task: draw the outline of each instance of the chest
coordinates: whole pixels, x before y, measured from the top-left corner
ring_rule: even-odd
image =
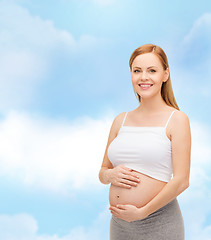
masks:
[[[171,142],[166,135],[164,128],[148,129],[143,128],[139,129],[131,128],[125,128],[120,131],[118,135],[111,143],[108,149],[108,156],[110,161],[114,163],[114,165],[118,164],[122,164],[125,162],[140,162],[138,163],[144,162],[149,164],[155,162],[161,162],[167,159],[171,158]]]

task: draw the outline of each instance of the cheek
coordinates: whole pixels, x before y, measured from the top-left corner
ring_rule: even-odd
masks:
[[[134,88],[137,88],[137,81],[134,80],[136,79],[132,79],[132,84]]]
[[[132,84],[135,84],[135,79],[134,78],[130,79],[132,80]]]
[[[159,85],[162,84],[163,77],[159,75],[155,75],[157,76],[152,77],[153,81],[157,84]]]
[[[136,84],[138,79],[137,75],[131,75],[132,84]]]

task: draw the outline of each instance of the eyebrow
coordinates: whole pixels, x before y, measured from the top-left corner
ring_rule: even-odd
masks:
[[[151,66],[146,69],[153,68],[158,68],[155,66]],[[137,68],[142,69],[139,67],[135,66],[132,68]]]

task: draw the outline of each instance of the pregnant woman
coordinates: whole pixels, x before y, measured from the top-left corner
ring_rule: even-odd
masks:
[[[109,194],[110,210],[112,214],[110,222],[110,240],[184,240],[185,233],[183,217],[176,197],[189,187],[191,144],[191,134],[190,125],[188,117],[184,112],[180,111],[173,94],[167,57],[163,50],[158,46],[151,44],[146,44],[136,49],[132,54],[129,63],[133,88],[139,102],[139,106],[134,110],[127,112],[123,112],[116,116],[111,127],[105,152],[102,165],[99,174],[100,181],[104,184],[111,184]]]

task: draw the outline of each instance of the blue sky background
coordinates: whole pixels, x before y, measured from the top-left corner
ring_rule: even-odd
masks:
[[[187,240],[211,240],[211,217],[210,194],[211,180],[210,176],[211,166],[211,113],[210,109],[211,95],[211,5],[210,1],[182,1],[94,0],[53,0],[49,1],[33,0],[0,0],[0,151],[0,239],[9,240],[105,240],[109,238],[109,226],[110,216],[108,198],[109,186],[100,184],[98,177],[110,128],[114,117],[122,111],[129,111],[137,107],[138,103],[133,92],[128,63],[131,53],[139,46],[148,43],[153,43],[162,47],[168,56],[170,71],[175,97],[180,109],[189,116],[192,132],[192,159],[190,187],[178,197],[185,223]]]

